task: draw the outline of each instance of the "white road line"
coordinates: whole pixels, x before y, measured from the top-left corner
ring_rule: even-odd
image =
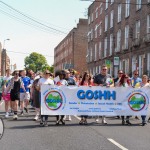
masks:
[[[112,143],[118,147],[122,150],[128,150],[128,149],[124,147],[112,139],[108,138],[107,140],[108,140]],[[77,116],[74,116],[76,119],[81,120],[81,118]]]
[[[128,150],[128,149],[124,147],[112,139],[108,138],[109,141],[118,147],[122,150]]]

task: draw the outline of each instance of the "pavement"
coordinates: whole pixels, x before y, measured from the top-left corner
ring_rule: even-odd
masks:
[[[5,131],[3,136],[0,142],[0,150],[150,150],[150,122],[145,126],[140,126],[141,120],[136,120],[132,117],[131,120],[132,126],[125,125],[121,125],[121,120],[113,117],[107,117],[108,124],[106,125],[101,124],[101,120],[97,123],[95,123],[95,118],[88,118],[88,125],[79,125],[79,117],[72,116],[72,121],[67,121],[65,126],[61,125],[57,126],[55,125],[56,117],[49,117],[48,127],[39,127],[39,121],[33,121],[34,115],[35,113],[33,109],[29,109],[30,113],[23,116],[20,116],[18,120],[14,121],[11,117],[7,119],[4,119]],[[4,110],[0,108],[0,116],[3,117],[4,115]]]

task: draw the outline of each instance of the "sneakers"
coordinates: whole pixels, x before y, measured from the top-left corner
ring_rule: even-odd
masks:
[[[24,114],[22,110],[20,114],[22,117]]]
[[[40,126],[43,127],[44,125],[44,123],[41,119]]]
[[[99,121],[98,117],[97,119],[96,117],[95,122],[98,123]]]
[[[28,109],[25,107],[24,106],[24,110],[27,112],[25,113],[29,113]]]
[[[13,120],[17,120],[18,118],[17,114],[16,116],[15,114],[13,117]]]
[[[9,113],[7,112],[6,111],[5,118],[8,118],[9,117]]]
[[[107,123],[104,117],[102,117],[102,124],[107,124]]]
[[[140,120],[138,116],[135,116],[135,119]]]
[[[37,121],[39,117],[39,116],[40,115],[36,115],[34,119],[32,120]]]

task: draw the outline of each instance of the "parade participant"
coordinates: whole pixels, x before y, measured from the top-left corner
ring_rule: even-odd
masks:
[[[92,86],[92,83],[90,73],[89,75],[86,71],[83,76],[83,78],[81,82],[80,81],[80,86]],[[81,119],[79,123],[81,125],[85,124],[86,126],[87,124],[87,117],[89,116],[81,116]]]
[[[6,95],[3,95],[3,99],[5,102],[5,113],[6,111],[5,117],[8,118],[9,116],[9,109],[11,105],[10,95],[10,91],[8,91]],[[6,71],[6,76],[3,78],[4,82],[3,86],[3,90],[4,92],[7,87],[12,77],[11,75],[11,71],[12,70],[8,69]]]
[[[2,76],[0,76],[0,101],[1,103],[2,95],[3,87],[4,81]]]
[[[66,75],[65,79],[67,82],[69,86],[75,86],[76,84],[75,79],[74,81],[73,76],[72,78],[69,70],[65,70]],[[71,116],[69,115],[67,116],[65,116],[65,120],[68,120],[71,121]],[[67,119],[67,118],[68,118],[69,119]]]
[[[117,86],[123,74],[123,71],[122,70],[118,70],[118,74],[117,78],[114,79],[114,85]]]
[[[112,79],[111,74],[110,76],[107,72],[107,67],[108,66],[104,65],[103,64],[101,73],[96,75],[94,78],[94,84],[95,86],[99,86],[103,87],[104,86],[109,87],[113,87],[114,85],[114,83],[109,84],[108,82],[107,84],[107,80],[111,79],[110,80]],[[103,124],[107,124],[105,117],[106,116],[102,116],[102,122]]]
[[[28,112],[28,108],[30,97],[30,91],[31,83],[30,78],[26,76],[26,70],[21,70],[20,75],[21,75],[21,79],[24,84],[24,86],[26,90],[26,92],[24,92],[24,91],[21,87],[20,92],[20,97],[21,111],[21,115],[23,115],[24,111],[23,113],[24,108],[27,114]]]
[[[37,88],[38,83],[40,78],[42,78],[42,75],[39,74],[36,78],[35,76],[35,79],[32,85],[32,89],[31,87],[32,91],[32,95],[31,95],[33,102],[33,107],[35,107],[35,110],[36,114],[33,120],[36,121],[39,119],[40,113],[40,95],[39,97],[40,94],[38,89]]]
[[[58,75],[60,79],[56,84],[56,85],[60,86],[65,85],[67,86],[68,84],[66,80],[65,79],[66,74],[64,70],[62,70],[58,73],[57,71],[57,75]],[[56,125],[59,125],[60,123],[60,122],[64,125],[65,125],[64,116],[65,115],[58,115],[56,116],[57,122],[56,120]]]
[[[138,70],[134,70],[133,73],[133,77],[131,79],[131,84],[133,88],[139,88],[140,86],[140,82],[142,82],[142,79],[138,77],[139,75],[139,74]],[[135,115],[135,119],[139,120],[140,119],[136,116]]]
[[[143,87],[149,87],[148,78],[148,76],[147,75],[143,75],[142,78],[142,82],[140,84],[141,89]],[[142,126],[145,126],[146,124],[146,116],[144,115],[141,116],[142,120]]]
[[[119,82],[119,87],[131,87],[131,85],[130,80],[128,75],[124,74],[123,74]],[[129,120],[130,116],[127,116],[126,118],[126,122],[128,125],[132,125],[131,124]],[[125,125],[125,117],[123,116],[121,116],[122,120],[122,125]]]
[[[82,79],[83,78],[79,75],[81,74],[76,74],[75,76],[75,80],[77,87],[79,85]]]
[[[14,77],[12,77],[5,91],[5,96],[9,90],[10,91],[10,95],[12,106],[14,113],[13,119],[16,120],[18,119],[17,113],[18,109],[18,102],[20,98],[20,88],[22,88],[25,93],[26,91],[26,90],[24,86],[24,84],[19,76],[19,71],[14,71]]]
[[[49,70],[46,70],[43,75],[43,77],[39,79],[36,89],[40,91],[41,92],[41,86],[44,85],[54,85],[54,81],[51,79],[50,78],[50,74],[51,74]],[[48,120],[48,115],[41,115],[41,119],[40,126],[48,126],[47,122]],[[40,96],[40,102],[41,100],[41,96],[40,95],[42,94],[40,93],[39,97]]]

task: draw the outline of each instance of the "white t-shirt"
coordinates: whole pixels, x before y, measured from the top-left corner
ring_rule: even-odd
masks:
[[[40,86],[44,84],[47,84],[54,85],[54,81],[52,79],[48,78],[49,79],[41,78],[40,77],[38,84],[38,86]]]

